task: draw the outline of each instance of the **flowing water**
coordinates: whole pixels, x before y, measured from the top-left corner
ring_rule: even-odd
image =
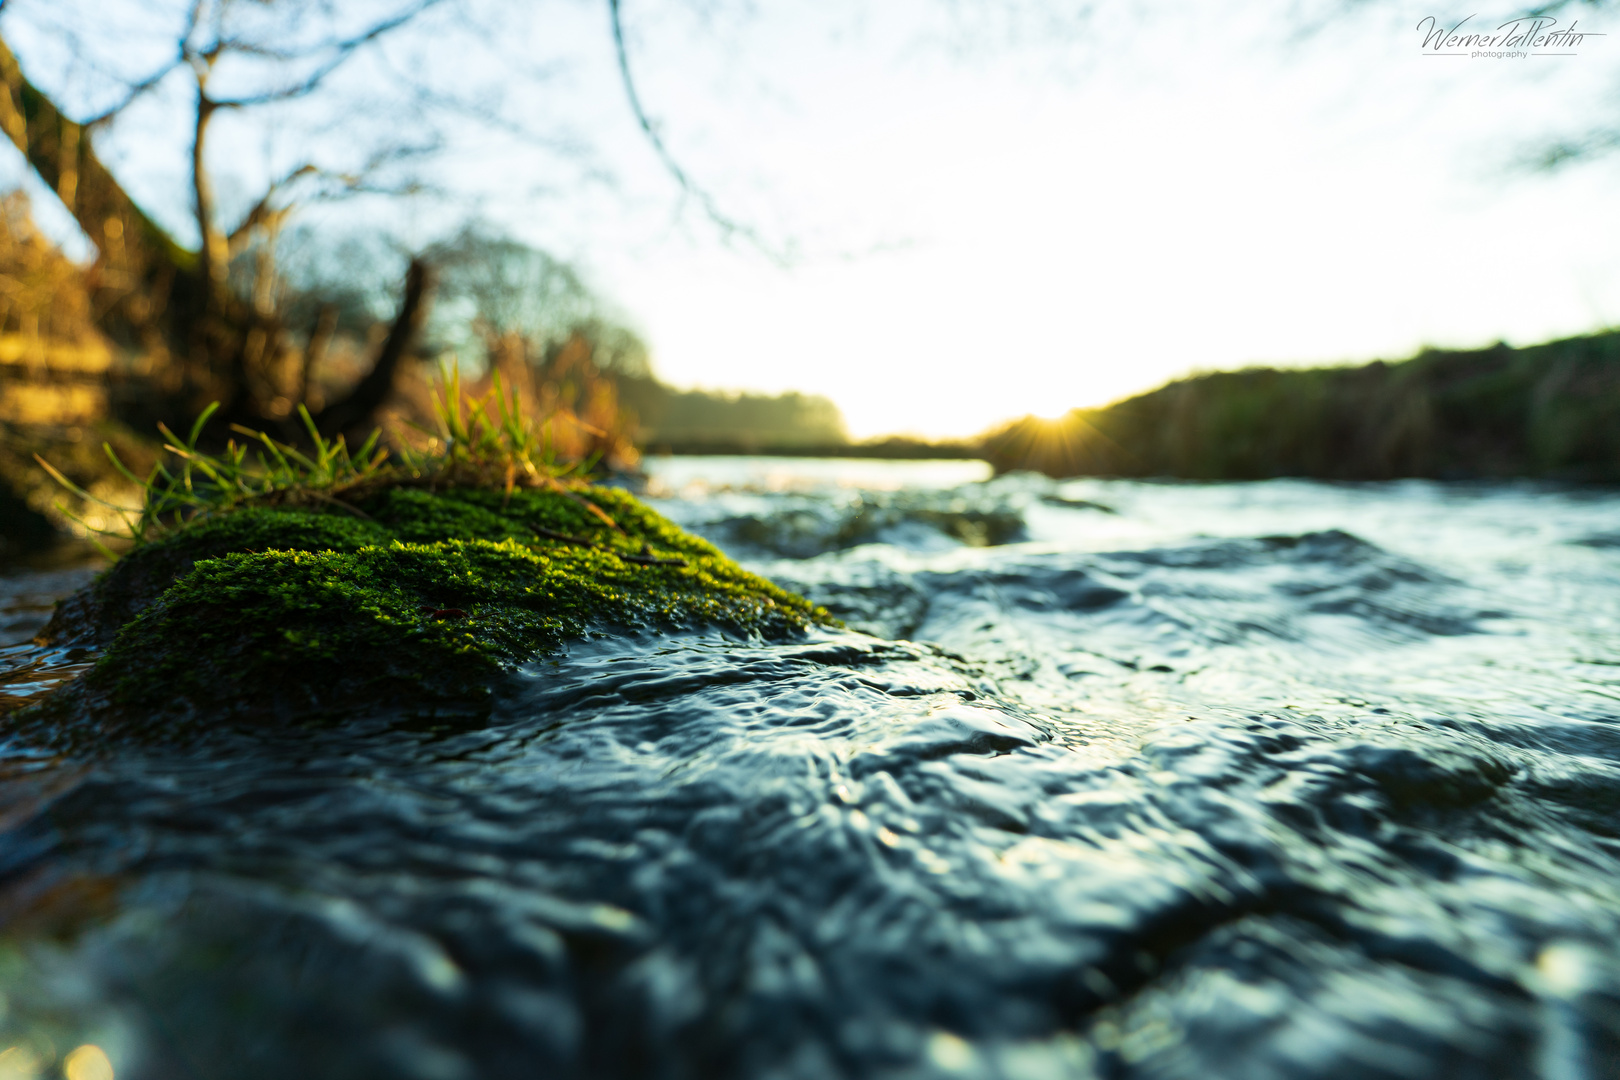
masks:
[[[1511,485],[1157,484],[980,477],[978,464],[681,459],[654,463],[654,506],[765,574],[826,604],[850,628],[777,644],[710,633],[592,640],[525,669],[488,723],[451,730],[379,715],[316,732],[221,730],[177,746],[140,747],[85,732],[69,754],[10,737],[0,754],[0,1049],[4,1076],[59,1076],[65,1054],[89,1042],[125,1077],[1140,1077],[1144,1078],[1597,1077],[1620,1075],[1620,492]],[[38,625],[44,596],[73,588],[86,572],[54,570],[0,578],[0,627],[21,638]],[[20,648],[2,653],[13,698],[41,693],[89,659]]]

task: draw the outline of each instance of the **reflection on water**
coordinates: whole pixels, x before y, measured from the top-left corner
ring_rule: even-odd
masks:
[[[27,640],[39,632],[49,620],[56,600],[75,591],[90,582],[105,560],[80,556],[63,565],[30,566],[26,564],[8,567],[0,566],[0,648]]]
[[[1523,486],[1166,485],[1020,478],[966,484],[939,464],[685,460],[654,463],[660,509],[835,610],[852,628],[776,645],[708,633],[592,641],[516,675],[489,724],[453,730],[377,715],[324,731],[219,731],[187,745],[143,749],[96,732],[106,751],[65,757],[13,737],[0,761],[0,987],[9,1003],[0,1030],[37,1075],[56,1075],[88,1043],[123,1077],[364,1076],[1602,1077],[1620,1072],[1620,555],[1620,494]]]
[[[700,497],[728,490],[775,494],[837,490],[885,491],[949,489],[990,479],[991,466],[979,460],[897,461],[852,458],[822,459],[724,456],[720,457],[649,457],[645,462],[654,496]]]

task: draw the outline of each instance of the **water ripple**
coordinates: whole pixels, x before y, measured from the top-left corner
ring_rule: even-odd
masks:
[[[69,757],[14,740],[0,762],[0,977],[7,1035],[63,1047],[98,1040],[128,1076],[1209,1077],[1600,1077],[1620,1059],[1620,602],[1612,553],[1592,544],[1615,500],[1512,487],[1459,496],[1406,487],[1041,485],[1025,480],[1030,540],[992,549],[868,546],[759,564],[895,641],[852,630],[775,644],[709,633],[586,641],[512,675],[491,718],[473,726],[381,714],[318,730],[221,729],[160,747],[84,732]],[[1133,542],[1100,543],[1065,530],[1137,531]]]

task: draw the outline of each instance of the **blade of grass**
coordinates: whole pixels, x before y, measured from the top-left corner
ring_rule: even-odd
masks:
[[[193,424],[186,444],[188,449],[195,449],[196,443],[204,426],[209,418],[220,408],[220,402],[216,401],[206,406]]]

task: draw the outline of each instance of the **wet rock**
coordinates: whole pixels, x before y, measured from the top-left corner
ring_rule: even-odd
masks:
[[[728,544],[787,558],[808,558],[869,543],[888,543],[907,548],[949,547],[958,544],[973,547],[992,547],[1019,541],[1028,535],[1021,508],[993,492],[960,490],[940,492],[864,493],[844,503],[813,502],[757,515],[739,515],[715,523],[707,529]]]
[[[620,490],[498,492],[394,488],[364,501],[351,514],[340,509],[247,508],[190,524],[163,539],[140,547],[64,604],[40,638],[43,645],[105,645],[107,652],[81,683],[41,707],[146,725],[220,717],[291,720],[334,714],[357,702],[432,714],[484,711],[501,673],[589,633],[712,624],[746,635],[780,636],[831,618],[809,603],[738,567],[710,544],[681,531]],[[586,497],[616,523],[614,528],[581,501]]]

